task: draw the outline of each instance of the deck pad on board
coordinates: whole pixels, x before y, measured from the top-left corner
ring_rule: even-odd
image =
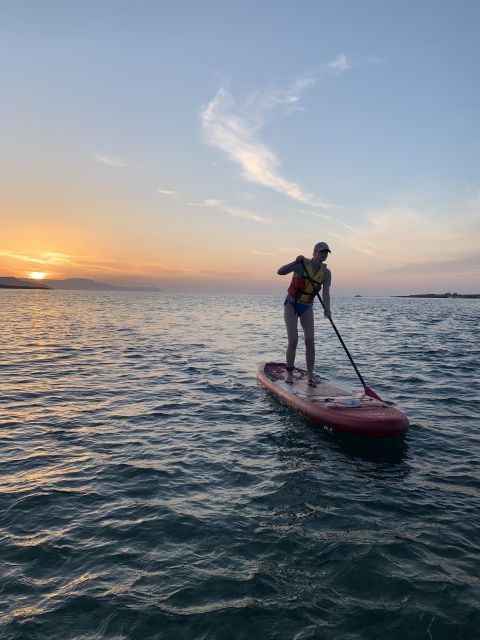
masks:
[[[286,382],[286,365],[282,363],[267,363],[260,366],[257,373],[258,381],[271,392],[277,400],[322,425],[343,431],[348,431],[362,435],[380,437],[401,435],[408,430],[408,419],[403,413],[381,401],[370,397],[362,393],[352,394],[323,378],[319,379],[317,386],[313,386],[308,383],[308,373],[304,370],[295,368],[292,374],[294,383]]]
[[[270,365],[265,367],[265,373],[273,383],[277,387],[285,392],[292,393],[313,403],[326,403],[332,406],[348,408],[357,408],[360,406],[374,406],[381,407],[387,405],[383,402],[367,396],[363,393],[350,394],[345,390],[335,385],[326,379],[317,377],[318,382],[316,386],[313,386],[308,383],[308,375],[307,371],[296,368],[292,374],[293,379],[293,383],[285,383],[286,373],[285,365],[274,363],[267,363]]]

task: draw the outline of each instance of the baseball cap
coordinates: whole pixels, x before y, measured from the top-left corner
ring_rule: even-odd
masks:
[[[323,242],[320,242],[315,245],[313,250],[319,252],[324,251],[331,252],[331,251],[327,243]]]

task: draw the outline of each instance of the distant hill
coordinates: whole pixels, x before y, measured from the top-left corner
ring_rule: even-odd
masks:
[[[69,290],[115,291],[132,291],[161,292],[162,290],[156,287],[144,287],[122,286],[114,285],[83,278],[70,278],[61,280],[47,279],[39,281],[20,279],[12,277],[0,277],[0,288],[42,289]]]
[[[50,289],[50,287],[46,285],[42,282],[31,280],[26,280],[20,279],[13,277],[0,277],[0,288],[5,289]]]

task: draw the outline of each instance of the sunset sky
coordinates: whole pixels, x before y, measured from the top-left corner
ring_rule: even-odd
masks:
[[[332,294],[383,294],[454,291],[480,293],[480,37],[480,3],[476,0],[294,0],[217,1],[7,0],[0,3],[0,65],[2,82],[0,164],[0,276],[26,277],[31,272],[45,272],[49,278],[86,277],[118,284],[157,285],[168,291],[279,293],[289,284],[275,270],[301,253],[310,256],[313,245],[322,239],[331,245]]]

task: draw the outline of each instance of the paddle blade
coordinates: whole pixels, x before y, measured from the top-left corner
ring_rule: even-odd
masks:
[[[383,400],[371,389],[365,384],[364,385],[364,389],[365,395],[381,401]]]

